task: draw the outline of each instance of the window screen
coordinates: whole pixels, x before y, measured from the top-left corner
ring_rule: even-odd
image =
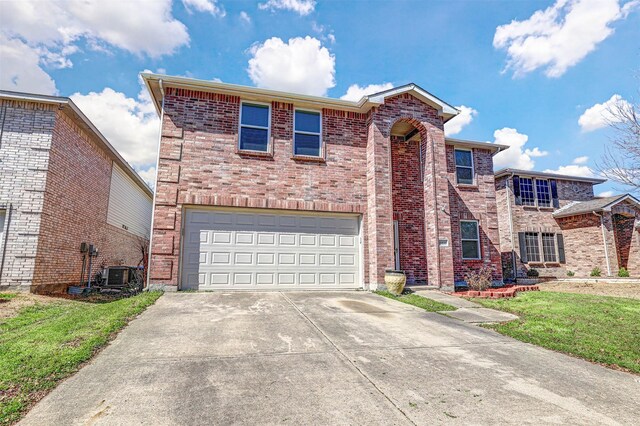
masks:
[[[535,195],[533,183],[533,178],[526,178],[520,177],[520,193],[523,205],[532,206],[536,205]]]
[[[457,183],[462,184],[473,184],[473,168],[472,151],[466,150],[461,150],[457,149],[453,151],[455,155],[456,173],[456,177]]]
[[[462,259],[480,259],[480,247],[478,223],[477,221],[461,221],[460,223],[462,247]]]
[[[321,113],[295,110],[295,115],[294,150],[294,155],[321,157]]]
[[[259,105],[244,103],[241,106],[241,127],[240,125],[239,147],[242,150],[257,151],[268,152],[269,128],[269,106],[265,105]]]
[[[540,254],[539,239],[538,240],[539,234],[536,232],[525,232],[525,242],[527,258],[529,262],[540,262],[541,260]]]

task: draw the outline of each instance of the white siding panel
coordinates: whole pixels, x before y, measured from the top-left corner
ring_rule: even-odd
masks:
[[[151,226],[152,204],[152,199],[120,168],[115,164],[113,164],[112,171],[107,221],[110,224],[140,236],[149,236]]]

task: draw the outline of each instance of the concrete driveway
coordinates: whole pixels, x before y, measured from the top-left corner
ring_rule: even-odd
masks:
[[[506,424],[636,424],[640,414],[640,377],[608,369],[507,338],[479,327],[364,292],[342,293],[313,293],[195,293],[167,294],[131,324],[100,355],[35,406],[22,423],[29,425],[106,424],[120,425],[137,424],[162,425],[205,424]]]

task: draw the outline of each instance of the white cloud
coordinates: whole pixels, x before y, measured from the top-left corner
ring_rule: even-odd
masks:
[[[314,11],[316,2],[315,0],[269,0],[265,3],[261,3],[258,5],[259,9],[265,10],[268,9],[274,11],[278,9],[283,10],[287,10],[295,12],[302,16],[307,15]]]
[[[553,173],[563,175],[573,176],[588,177],[595,177],[595,173],[587,166],[575,164],[570,165],[557,167],[559,168],[555,170],[549,169],[544,170],[545,173]]]
[[[473,108],[462,105],[456,107],[460,112],[459,114],[444,124],[445,131],[446,136],[452,136],[461,132],[463,128],[472,122],[473,118],[477,115],[477,111]]]
[[[610,190],[608,191],[604,191],[597,194],[597,197],[610,197],[616,195],[616,194],[614,191]]]
[[[573,161],[573,164],[584,164],[588,162],[589,158],[588,156],[578,156],[580,157],[576,157]]]
[[[156,170],[155,166],[152,166],[147,169],[142,169],[136,170],[139,176],[148,184],[150,188],[155,189]]]
[[[618,107],[630,108],[631,104],[625,100],[618,94],[614,94],[610,99],[602,103],[596,104],[585,110],[583,114],[579,117],[578,123],[584,132],[590,132],[607,126],[612,123],[615,123],[621,121],[611,111]]]
[[[78,93],[72,94],[71,98],[121,155],[136,169],[145,168],[155,164],[157,156],[157,148],[159,133],[159,120],[147,91],[144,86],[135,99],[108,87],[99,92],[91,92],[85,95]]]
[[[523,149],[528,140],[528,136],[520,133],[515,129],[505,127],[494,132],[495,144],[509,145],[509,148],[499,153],[494,156],[494,165],[497,169],[507,167],[525,170],[531,170],[535,167],[535,163],[532,157],[540,157],[548,155],[548,151],[542,151],[537,147],[530,149]]]
[[[354,101],[358,101],[364,96],[373,94],[388,90],[393,88],[393,84],[389,83],[383,83],[381,84],[371,84],[364,87],[359,86],[358,84],[354,84],[348,87],[347,92],[339,99]]]
[[[496,49],[506,49],[508,58],[505,70],[513,70],[515,76],[521,76],[542,67],[547,77],[558,77],[565,73],[567,69],[575,65],[596,48],[598,44],[611,35],[615,31],[610,25],[626,17],[632,10],[640,4],[639,0],[556,0],[555,4],[543,10],[538,10],[528,19],[520,21],[514,20],[510,23],[496,27],[493,44]]]
[[[192,13],[192,10],[195,10],[199,12],[207,12],[215,16],[224,17],[226,14],[225,9],[218,5],[216,0],[182,0],[183,4],[189,13]]]
[[[141,1],[59,0],[40,1],[36,0],[23,0],[19,1],[0,1],[0,13],[3,17],[1,31],[11,38],[19,37],[31,47],[39,46],[62,54],[65,48],[72,46],[81,39],[86,40],[89,47],[93,49],[116,47],[137,54],[145,54],[154,57],[172,53],[178,48],[189,43],[189,37],[186,26],[171,15],[172,0]],[[141,12],[145,21],[141,22]]]
[[[304,38],[298,37],[290,39],[286,44],[280,38],[274,37],[267,40],[261,44],[254,44],[249,50],[252,56],[249,61],[248,74],[252,81],[259,87],[320,96],[326,95],[328,89],[335,86],[335,58],[326,47],[322,46],[320,41],[310,36]]]
[[[239,15],[240,19],[246,23],[249,24],[251,23],[251,18],[245,11],[241,11]]]
[[[27,92],[32,92],[49,95],[56,94],[57,91],[54,80],[44,71],[40,65],[40,53],[35,49],[30,47],[18,39],[8,39],[0,33],[0,61],[2,65],[0,67],[0,89]]]

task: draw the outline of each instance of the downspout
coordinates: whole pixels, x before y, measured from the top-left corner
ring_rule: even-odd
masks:
[[[2,246],[2,250],[0,262],[0,285],[2,282],[2,275],[4,270],[5,258],[7,247],[8,237],[11,219],[12,208],[12,204],[10,202],[6,208],[5,223],[3,237],[3,241],[0,242]]]
[[[431,148],[432,170],[433,201],[435,216],[435,223],[434,225],[436,241],[436,264],[437,268],[438,280],[439,287],[442,287],[441,266],[440,242],[439,233],[439,223],[437,201],[436,175],[435,164],[435,146],[432,134],[430,130],[427,133],[430,140]]]
[[[509,224],[511,247],[511,256],[513,277],[515,281],[517,276],[515,246],[514,241],[513,220],[511,204],[510,189],[510,184],[513,178],[514,174],[513,171],[507,180],[506,184],[507,206],[509,220]]]
[[[602,236],[603,240],[605,256],[606,260],[607,272],[608,276],[612,276],[610,262],[606,237],[604,222],[604,216],[603,214],[599,214],[594,211],[592,213],[600,217],[601,225]]]
[[[147,272],[146,288],[149,289],[151,272],[152,245],[153,233],[153,225],[155,216],[157,187],[158,181],[159,166],[160,152],[162,140],[163,119],[164,113],[165,92],[162,78],[159,81],[159,86],[162,97],[161,103],[160,124],[160,129],[158,139],[158,147],[156,163],[156,176],[153,194],[152,207],[151,227],[149,237],[149,247],[147,257]]]

